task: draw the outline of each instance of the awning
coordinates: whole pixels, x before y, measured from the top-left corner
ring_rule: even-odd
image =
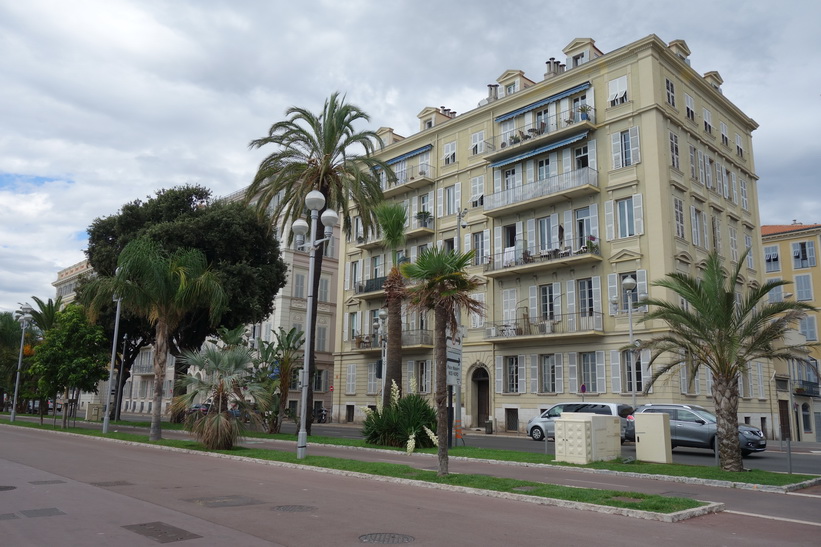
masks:
[[[554,143],[534,149],[524,153],[492,163],[490,167],[492,168],[499,167],[522,161],[523,160],[535,156],[539,154],[557,149],[586,138],[588,134],[588,130],[576,135]]]
[[[428,151],[432,149],[432,145],[427,145],[407,153],[391,159],[386,162],[389,165],[393,165],[400,162],[404,160],[423,153]]]
[[[584,83],[531,104],[495,118],[495,122],[501,122],[512,118],[516,116],[543,106],[549,103],[554,102],[574,94],[585,90],[591,87],[590,81]]]

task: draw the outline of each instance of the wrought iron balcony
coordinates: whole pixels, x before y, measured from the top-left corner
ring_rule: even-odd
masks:
[[[497,216],[562,200],[571,199],[599,192],[597,171],[589,167],[580,168],[538,180],[532,183],[512,187],[493,194],[484,196],[484,213],[489,216]]]
[[[816,397],[821,397],[821,393],[818,382],[814,382],[798,380],[792,381],[794,395]]]
[[[512,342],[526,338],[539,338],[547,336],[558,336],[584,333],[588,334],[592,333],[603,334],[603,314],[599,312],[592,312],[588,313],[556,314],[551,318],[545,319],[528,319],[530,318],[485,323],[485,339],[495,342]]]

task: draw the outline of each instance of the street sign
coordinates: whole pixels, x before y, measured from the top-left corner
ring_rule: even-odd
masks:
[[[447,365],[447,385],[461,385],[461,370],[462,350],[461,341],[459,338],[454,342],[451,337],[447,337],[446,349]]]

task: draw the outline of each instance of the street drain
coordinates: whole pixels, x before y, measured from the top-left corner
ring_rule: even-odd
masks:
[[[59,484],[63,484],[67,481],[59,480],[42,480],[40,481],[30,481],[29,484],[36,485],[48,485]]]
[[[20,511],[20,513],[27,517],[31,518],[40,517],[47,517],[60,515],[64,515],[66,514],[56,508],[44,508],[46,509],[24,510]]]
[[[206,498],[189,499],[188,501],[209,508],[234,507],[263,504],[263,502],[250,498],[242,496],[225,496]]]
[[[0,491],[7,491],[16,489],[16,487],[14,486],[0,486]]]
[[[103,487],[130,486],[134,484],[126,481],[105,481],[103,482],[94,482],[89,484],[96,487]]]
[[[415,538],[409,535],[390,533],[373,533],[360,536],[359,539],[361,543],[382,544],[401,544],[414,542]]]
[[[126,529],[153,540],[158,543],[168,543],[185,540],[201,538],[201,536],[167,524],[162,522],[151,522],[142,524],[122,526]]]
[[[274,507],[274,510],[282,512],[296,513],[299,512],[309,512],[317,510],[317,507],[304,505],[284,505]]]

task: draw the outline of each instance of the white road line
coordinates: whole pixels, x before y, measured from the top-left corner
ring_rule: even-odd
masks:
[[[809,525],[819,527],[821,527],[821,522],[814,522],[778,517],[768,515],[756,514],[729,510],[725,510],[724,513],[737,514],[735,515],[748,516],[758,518],[762,518],[766,519],[792,523]]]
[[[796,492],[787,492],[787,495],[798,496],[808,497],[813,498],[821,498],[821,494],[811,494]]]

